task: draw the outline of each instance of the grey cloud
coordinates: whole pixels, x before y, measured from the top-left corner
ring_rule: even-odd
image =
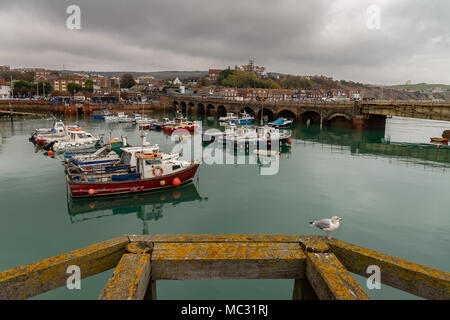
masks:
[[[285,0],[165,0],[139,1],[95,0],[64,1],[48,0],[35,1],[18,0],[13,2],[0,4],[0,16],[4,20],[0,35],[4,44],[0,48],[0,64],[58,66],[66,65],[73,69],[157,71],[162,69],[183,70],[233,66],[252,58],[272,71],[300,74],[326,74],[341,79],[380,83],[398,83],[406,80],[434,82],[450,82],[450,64],[447,60],[450,46],[449,2],[444,0],[392,0],[388,1],[312,0],[305,1]],[[65,28],[66,8],[70,4],[80,5],[82,12],[82,31],[70,31]],[[381,9],[381,30],[368,30],[366,26],[366,10],[369,5],[378,3]]]

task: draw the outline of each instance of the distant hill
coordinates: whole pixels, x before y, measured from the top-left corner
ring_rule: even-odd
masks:
[[[419,90],[428,90],[432,88],[439,87],[444,88],[448,91],[450,91],[450,85],[442,84],[436,84],[418,83],[420,84],[402,85],[398,85],[388,86],[388,88],[397,89]]]
[[[126,73],[132,74],[136,78],[140,76],[148,75],[153,76],[157,79],[178,78],[183,79],[181,78],[198,77],[202,77],[208,74],[208,71],[170,71],[148,72],[127,72],[123,71],[119,72],[108,72],[86,71],[63,70],[62,73],[65,74],[83,73],[92,74],[99,74],[107,77],[114,76],[120,76]]]

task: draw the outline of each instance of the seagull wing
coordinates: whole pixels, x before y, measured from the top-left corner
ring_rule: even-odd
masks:
[[[313,224],[316,227],[321,229],[325,229],[330,228],[331,224],[331,219],[322,219],[320,220],[314,221]]]

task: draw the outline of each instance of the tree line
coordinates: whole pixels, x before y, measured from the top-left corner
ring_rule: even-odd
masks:
[[[362,83],[346,81],[344,80],[335,80],[328,78],[319,76],[308,78],[300,76],[284,76],[277,78],[272,77],[270,78],[261,78],[253,72],[247,72],[240,70],[225,69],[219,73],[216,83],[217,86],[225,87],[244,88],[257,88],[280,89],[301,89],[305,90],[320,89],[335,89],[353,87],[365,87]],[[205,81],[198,83],[203,86]]]

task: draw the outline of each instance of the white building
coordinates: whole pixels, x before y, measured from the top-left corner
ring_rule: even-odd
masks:
[[[181,85],[182,83],[178,77],[174,80],[173,80],[172,84],[175,85]]]
[[[10,99],[11,95],[11,90],[10,85],[1,79],[0,80],[0,100],[5,99]]]

